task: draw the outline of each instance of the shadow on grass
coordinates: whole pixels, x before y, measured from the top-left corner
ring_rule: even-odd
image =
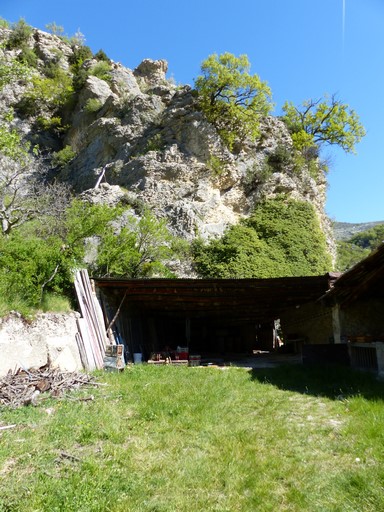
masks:
[[[332,399],[346,399],[350,397],[358,395],[371,400],[384,400],[384,381],[378,379],[376,375],[366,372],[354,370],[347,367],[335,365],[283,365],[275,368],[257,369],[251,371],[252,380],[256,380],[261,383],[267,383],[273,385],[282,390],[287,390],[315,396],[323,396]]]

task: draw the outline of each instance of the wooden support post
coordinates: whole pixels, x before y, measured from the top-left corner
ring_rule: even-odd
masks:
[[[341,343],[341,329],[340,312],[340,308],[338,304],[334,304],[332,308],[332,317],[333,333],[334,343],[337,344]]]

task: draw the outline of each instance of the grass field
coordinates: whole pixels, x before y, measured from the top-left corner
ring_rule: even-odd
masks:
[[[13,410],[0,408],[0,425],[16,424],[16,428],[0,431],[0,511],[46,512],[63,511],[179,512],[322,511],[384,511],[384,385],[368,375],[340,368],[316,368],[297,366],[252,371],[236,368],[149,367],[137,365],[120,374],[106,373],[99,375],[100,388],[79,391],[64,399],[45,399],[37,406]],[[79,400],[93,394],[94,400]]]

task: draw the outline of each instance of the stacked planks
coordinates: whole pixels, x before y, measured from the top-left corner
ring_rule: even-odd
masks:
[[[102,369],[106,346],[110,343],[107,338],[103,315],[99,302],[93,289],[86,268],[76,272],[75,277],[75,288],[82,316],[78,321],[78,331],[76,339],[83,365],[86,370]]]

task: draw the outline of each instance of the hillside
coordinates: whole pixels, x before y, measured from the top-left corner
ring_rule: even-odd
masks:
[[[345,241],[351,238],[355,235],[359,233],[363,232],[380,225],[384,223],[384,221],[380,221],[364,223],[353,223],[337,222],[337,221],[333,223],[333,230],[335,237],[336,241]]]
[[[129,191],[129,200],[134,204],[138,199],[150,205],[160,217],[166,217],[171,229],[185,238],[193,238],[197,232],[204,237],[223,233],[225,227],[248,215],[257,201],[262,197],[284,192],[314,204],[324,229],[330,235],[329,223],[324,214],[325,180],[320,174],[316,180],[303,168],[299,172],[283,162],[274,154],[283,148],[292,152],[292,141],[284,123],[271,116],[264,119],[258,142],[245,145],[239,153],[234,154],[225,147],[213,126],[207,122],[198,108],[195,91],[189,86],[177,86],[166,78],[167,62],[146,59],[132,71],[102,55],[95,56],[76,42],[69,43],[54,35],[33,29],[17,48],[6,42],[0,58],[8,62],[24,53],[34,66],[29,65],[29,80],[16,80],[1,90],[0,106],[3,111],[11,106],[16,110],[13,125],[17,125],[31,142],[39,147],[38,164],[51,171],[51,177],[69,183],[77,193],[93,189],[103,173],[103,182]],[[12,36],[12,30],[1,29],[0,40],[7,42]],[[274,161],[266,173],[265,164]]]
[[[324,209],[327,185],[326,170],[314,145],[301,153],[294,145],[292,132],[283,120],[265,113],[257,117],[256,137],[237,137],[218,124],[208,120],[199,91],[188,85],[177,85],[167,77],[167,61],[146,59],[131,70],[114,61],[101,50],[94,54],[78,36],[69,38],[35,29],[22,20],[12,26],[2,23],[0,31],[0,148],[2,163],[0,190],[3,255],[0,264],[3,282],[3,295],[29,292],[33,303],[41,301],[47,290],[62,292],[70,289],[69,282],[73,266],[86,265],[96,275],[146,277],[153,275],[196,276],[198,257],[209,273],[223,268],[222,261],[210,266],[211,254],[239,264],[213,276],[242,277],[245,269],[255,277],[269,275],[312,275],[330,270],[336,253],[332,227]],[[198,243],[198,250],[214,239],[220,244],[205,254],[191,250]]]

